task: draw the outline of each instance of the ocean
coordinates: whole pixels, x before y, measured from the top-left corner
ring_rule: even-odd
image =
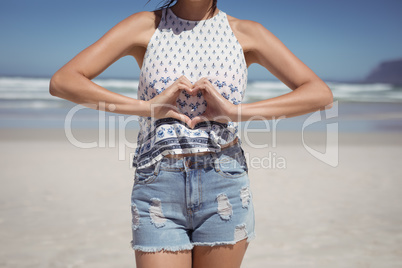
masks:
[[[72,127],[79,128],[99,128],[100,112],[63,99],[50,95],[48,87],[50,78],[8,77],[0,77],[0,128],[64,128],[66,116],[74,107],[77,109],[71,122]],[[345,83],[339,82],[326,82],[333,92],[334,100],[338,102],[337,111],[337,117],[341,120],[343,115],[344,127],[340,130],[347,131],[371,131],[374,126],[368,127],[361,122],[365,121],[392,120],[396,126],[388,129],[402,129],[401,117],[402,111],[402,87],[389,84]],[[248,103],[275,97],[292,91],[280,81],[249,80],[243,102]],[[111,91],[133,98],[137,97],[138,80],[116,79],[102,79],[96,78],[94,82]],[[306,120],[307,116],[286,119],[281,125],[282,130],[291,130],[300,129],[300,124]],[[124,127],[138,129],[138,124],[133,116],[108,113],[101,114],[106,117],[106,121],[113,117],[122,116],[129,121]],[[262,128],[261,123],[254,122],[256,128]],[[360,123],[358,124],[350,122],[354,120]],[[316,130],[324,128],[318,126]],[[345,120],[352,117],[353,120]]]

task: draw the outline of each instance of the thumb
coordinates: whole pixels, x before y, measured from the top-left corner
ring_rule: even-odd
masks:
[[[187,116],[185,114],[177,113],[179,112],[174,112],[172,116],[174,118],[186,123],[187,125],[191,127],[192,120]]]
[[[193,128],[199,123],[202,122],[209,121],[209,119],[207,117],[205,113],[204,114],[194,117],[191,121],[191,123],[190,127]]]

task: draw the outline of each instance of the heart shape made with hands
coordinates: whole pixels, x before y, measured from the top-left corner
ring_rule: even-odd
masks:
[[[225,123],[232,121],[231,115],[231,111],[234,111],[236,106],[221,95],[207,78],[202,78],[193,84],[184,76],[182,76],[166,89],[152,99],[150,101],[152,116],[156,118],[166,118],[171,117],[185,122],[190,128],[194,128],[199,123],[205,121],[213,121]],[[178,97],[184,89],[190,96],[194,96],[201,91],[206,102],[206,110],[200,115],[191,118],[180,111],[176,104]]]

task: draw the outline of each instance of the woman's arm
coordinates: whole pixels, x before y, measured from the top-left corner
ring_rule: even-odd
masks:
[[[108,90],[98,85],[91,81],[113,63],[122,57],[129,55],[135,57],[140,64],[147,45],[156,27],[156,14],[153,12],[140,12],[132,15],[119,23],[110,30],[96,42],[81,52],[54,74],[50,81],[49,90],[50,94],[94,109],[108,111],[116,113],[143,116],[150,116],[150,111],[149,104],[145,101],[134,99]]]
[[[257,102],[232,106],[230,117],[235,121],[242,121],[253,120],[253,116],[260,116],[254,120],[261,120],[261,116],[267,120],[283,116],[288,117],[292,117],[323,109],[332,108],[333,96],[329,87],[310,69],[299,59],[274,35],[259,23],[251,21],[244,21],[236,20],[235,25],[236,31],[240,41],[245,39],[247,60],[248,65],[255,63],[262,65],[292,90],[291,92],[277,97]]]

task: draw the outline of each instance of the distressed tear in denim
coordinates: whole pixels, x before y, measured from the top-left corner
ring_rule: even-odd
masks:
[[[220,245],[232,245],[245,238],[249,243],[255,236],[255,227],[254,208],[251,196],[251,187],[244,156],[239,143],[218,153],[213,153],[201,156],[194,156],[178,159],[164,158],[150,167],[135,171],[134,182],[131,199],[133,219],[132,224],[132,235],[131,248],[146,252],[191,250],[195,245],[213,246]]]

